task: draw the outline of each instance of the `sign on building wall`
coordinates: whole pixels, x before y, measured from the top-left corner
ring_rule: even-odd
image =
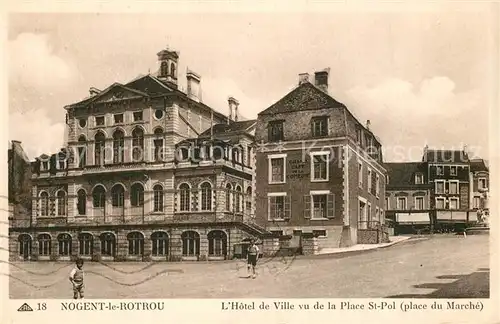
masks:
[[[288,161],[287,170],[287,179],[293,180],[294,179],[301,179],[308,178],[310,173],[310,171],[309,164],[301,159],[292,159]]]

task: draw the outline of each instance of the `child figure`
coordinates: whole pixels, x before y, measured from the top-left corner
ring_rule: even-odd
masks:
[[[247,270],[249,277],[250,275],[250,269],[252,269],[252,278],[255,279],[256,275],[256,266],[258,258],[259,253],[259,249],[257,245],[256,244],[254,239],[252,239],[250,245],[248,249],[247,264]]]
[[[83,264],[83,260],[79,258],[76,262],[76,267],[72,270],[70,274],[69,279],[73,286],[73,298],[76,299],[79,297],[83,299],[84,297],[84,285],[83,281],[84,277]]]

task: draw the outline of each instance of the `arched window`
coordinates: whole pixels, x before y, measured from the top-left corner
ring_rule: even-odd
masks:
[[[124,145],[124,132],[118,129],[113,133],[113,163],[120,163],[124,162],[124,150],[125,152]]]
[[[164,61],[162,63],[161,61],[160,72],[160,76],[162,77],[166,77],[168,74],[168,63]]]
[[[246,191],[246,205],[245,207],[248,212],[251,211],[252,207],[252,187],[248,187]]]
[[[51,236],[48,234],[40,234],[38,237],[39,255],[44,256],[49,256],[51,253]]]
[[[197,256],[199,255],[200,245],[200,237],[198,233],[193,231],[185,231],[187,232],[183,232],[181,236],[182,240],[183,250],[183,255],[188,256]]]
[[[103,186],[99,185],[95,187],[92,192],[93,202],[93,207],[96,208],[104,208],[105,206],[105,189]]]
[[[57,240],[58,238],[58,247],[59,255],[63,256],[67,256],[71,255],[72,245],[72,239],[70,235],[66,233],[63,233],[58,235]]]
[[[174,63],[171,63],[170,68],[170,74],[172,78],[176,79],[176,67]]]
[[[49,208],[49,196],[47,192],[42,192],[40,195],[40,200],[41,216],[48,216]]]
[[[94,141],[95,139],[95,154],[94,158],[95,158],[94,164],[97,165],[103,165],[105,160],[105,136],[102,132],[98,132],[95,136]]]
[[[190,209],[190,189],[189,185],[184,183],[179,186],[180,204],[180,211],[189,211]]]
[[[93,236],[89,233],[81,233],[78,238],[79,240],[79,254],[82,255],[92,255],[93,253]]]
[[[225,232],[220,230],[215,230],[210,232],[209,232],[207,236],[209,245],[208,247],[209,251],[209,255],[219,256],[223,256],[227,255],[227,236]]]
[[[168,255],[168,237],[167,233],[163,232],[155,232],[151,235],[152,245],[152,255],[155,256],[163,256]]]
[[[87,158],[86,152],[87,153],[86,139],[84,135],[81,135],[78,140],[78,162],[79,168],[83,168],[86,164]]]
[[[143,161],[144,159],[144,134],[143,130],[139,127],[137,127],[133,130],[132,134],[133,156],[133,161]]]
[[[144,204],[144,188],[141,183],[136,183],[131,186],[130,195],[131,205],[132,207],[136,207],[143,206]]]
[[[78,215],[86,215],[86,193],[84,189],[80,189],[77,193],[77,209]]]
[[[232,192],[232,188],[231,184],[228,183],[226,186],[226,211],[231,211],[232,203],[231,205]]]
[[[130,255],[143,255],[144,251],[144,237],[142,233],[138,232],[132,232],[127,235],[129,256]]]
[[[201,192],[201,210],[204,211],[208,211],[212,210],[212,188],[210,183],[206,182],[205,182],[200,185]]]
[[[163,137],[162,139],[163,133],[163,129],[161,128],[156,128],[154,132],[155,137],[153,141],[154,145],[154,155],[155,161],[159,161],[163,160]]]
[[[32,253],[32,240],[30,235],[26,234],[22,234],[18,236],[19,248],[19,255],[24,258],[22,259],[28,260]]]
[[[103,233],[100,235],[101,251],[101,255],[109,256],[113,256],[115,255],[116,245],[116,239],[114,234],[112,233],[106,232],[108,233]]]
[[[240,186],[236,186],[235,192],[236,190],[235,197],[235,208],[236,212],[241,212],[241,205],[242,191]]]
[[[159,184],[158,184],[153,187],[154,199],[154,212],[163,212],[164,204],[164,200],[163,187]]]
[[[124,188],[121,184],[117,184],[113,186],[111,190],[112,200],[112,206],[115,207],[124,207]]]
[[[57,192],[57,214],[60,216],[65,216],[66,214],[66,193],[63,191],[61,190]]]

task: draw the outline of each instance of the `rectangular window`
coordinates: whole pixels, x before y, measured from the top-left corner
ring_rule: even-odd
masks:
[[[390,201],[389,197],[386,197],[385,200],[385,207],[388,211],[389,207],[389,201]]]
[[[423,174],[421,173],[417,173],[415,176],[415,184],[423,184]]]
[[[436,209],[444,209],[445,207],[445,199],[443,198],[436,198]]]
[[[367,181],[368,191],[370,193],[372,193],[372,171],[369,167],[368,169],[368,183]]]
[[[286,155],[284,156],[270,156],[268,157],[269,161],[269,182],[270,184],[279,183],[285,183],[285,165]]]
[[[458,181],[454,182],[456,181],[450,181],[449,184],[449,194],[458,194],[458,191],[459,185]]]
[[[380,221],[380,212],[379,207],[376,207],[375,219],[376,221]]]
[[[361,128],[357,128],[356,133],[356,140],[357,144],[362,144],[362,130]]]
[[[488,188],[486,178],[479,178],[478,181],[478,185],[479,189],[486,189]]]
[[[450,166],[450,175],[455,176],[457,175],[457,167],[455,166]]]
[[[304,218],[309,219],[329,219],[334,218],[335,214],[335,209],[334,211],[335,203],[335,198],[333,194],[331,194],[329,190],[321,190],[317,191],[311,191],[309,195],[304,195]]]
[[[314,236],[319,237],[327,237],[327,233],[326,230],[313,230],[312,232]]]
[[[445,189],[445,182],[443,181],[436,181],[435,184],[435,193],[438,194],[444,194]]]
[[[143,119],[143,112],[141,111],[136,111],[138,112],[133,112],[133,118],[134,122],[142,121]]]
[[[323,137],[328,135],[328,118],[326,117],[314,117],[311,121],[312,133],[312,137]]]
[[[368,227],[370,227],[370,224],[372,220],[372,205],[369,203],[368,202],[367,215]]]
[[[311,153],[311,181],[327,181],[329,177],[329,153],[318,152],[320,153]]]
[[[378,174],[376,174],[376,196],[378,199],[380,192],[380,179]]]
[[[327,214],[327,195],[313,195],[312,198],[313,205],[312,214],[312,219],[319,219],[326,218]]]
[[[444,171],[442,166],[437,166],[436,169],[436,174],[439,175],[444,175]]]
[[[268,133],[269,141],[272,142],[283,141],[284,139],[284,122],[282,121],[273,121],[268,123]]]
[[[269,213],[268,218],[270,220],[284,220],[289,218],[290,210],[289,205],[287,199],[286,193],[274,193],[270,196],[268,196]]]
[[[459,207],[459,199],[457,198],[450,198],[449,201],[449,209],[458,209]]]
[[[407,202],[406,197],[398,197],[397,200],[397,209],[400,210],[405,210],[407,209],[406,202]]]
[[[473,203],[473,208],[480,208],[480,197],[478,196],[474,196]]]
[[[363,188],[363,165],[360,161],[358,164],[358,171],[359,187],[362,188]]]
[[[49,169],[49,162],[47,161],[43,161],[42,164],[42,171],[48,171]]]
[[[424,197],[415,197],[415,209],[418,210],[423,210],[424,208]]]
[[[114,117],[114,122],[115,124],[119,124],[123,123],[124,119],[123,118],[123,114],[115,114]]]
[[[104,116],[96,116],[95,118],[95,122],[96,126],[104,126],[105,124],[105,120]]]

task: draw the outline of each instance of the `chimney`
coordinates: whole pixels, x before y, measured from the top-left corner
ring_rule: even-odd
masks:
[[[102,91],[94,87],[90,87],[89,92],[90,96],[93,96],[98,94]]]
[[[187,83],[187,96],[192,99],[198,102],[199,102],[201,98],[200,94],[201,90],[200,86],[201,78],[199,75],[194,72],[187,69],[186,75]]]
[[[366,123],[366,129],[370,131],[370,128],[371,124],[370,120],[367,120]]]
[[[301,85],[305,83],[309,82],[309,74],[307,73],[300,73],[299,76],[299,85]]]
[[[326,93],[328,93],[328,80],[330,68],[323,69],[325,70],[315,72],[315,85],[319,88]]]
[[[234,97],[230,97],[228,98],[229,112],[229,119],[233,121],[238,121],[238,109],[239,103]]]

